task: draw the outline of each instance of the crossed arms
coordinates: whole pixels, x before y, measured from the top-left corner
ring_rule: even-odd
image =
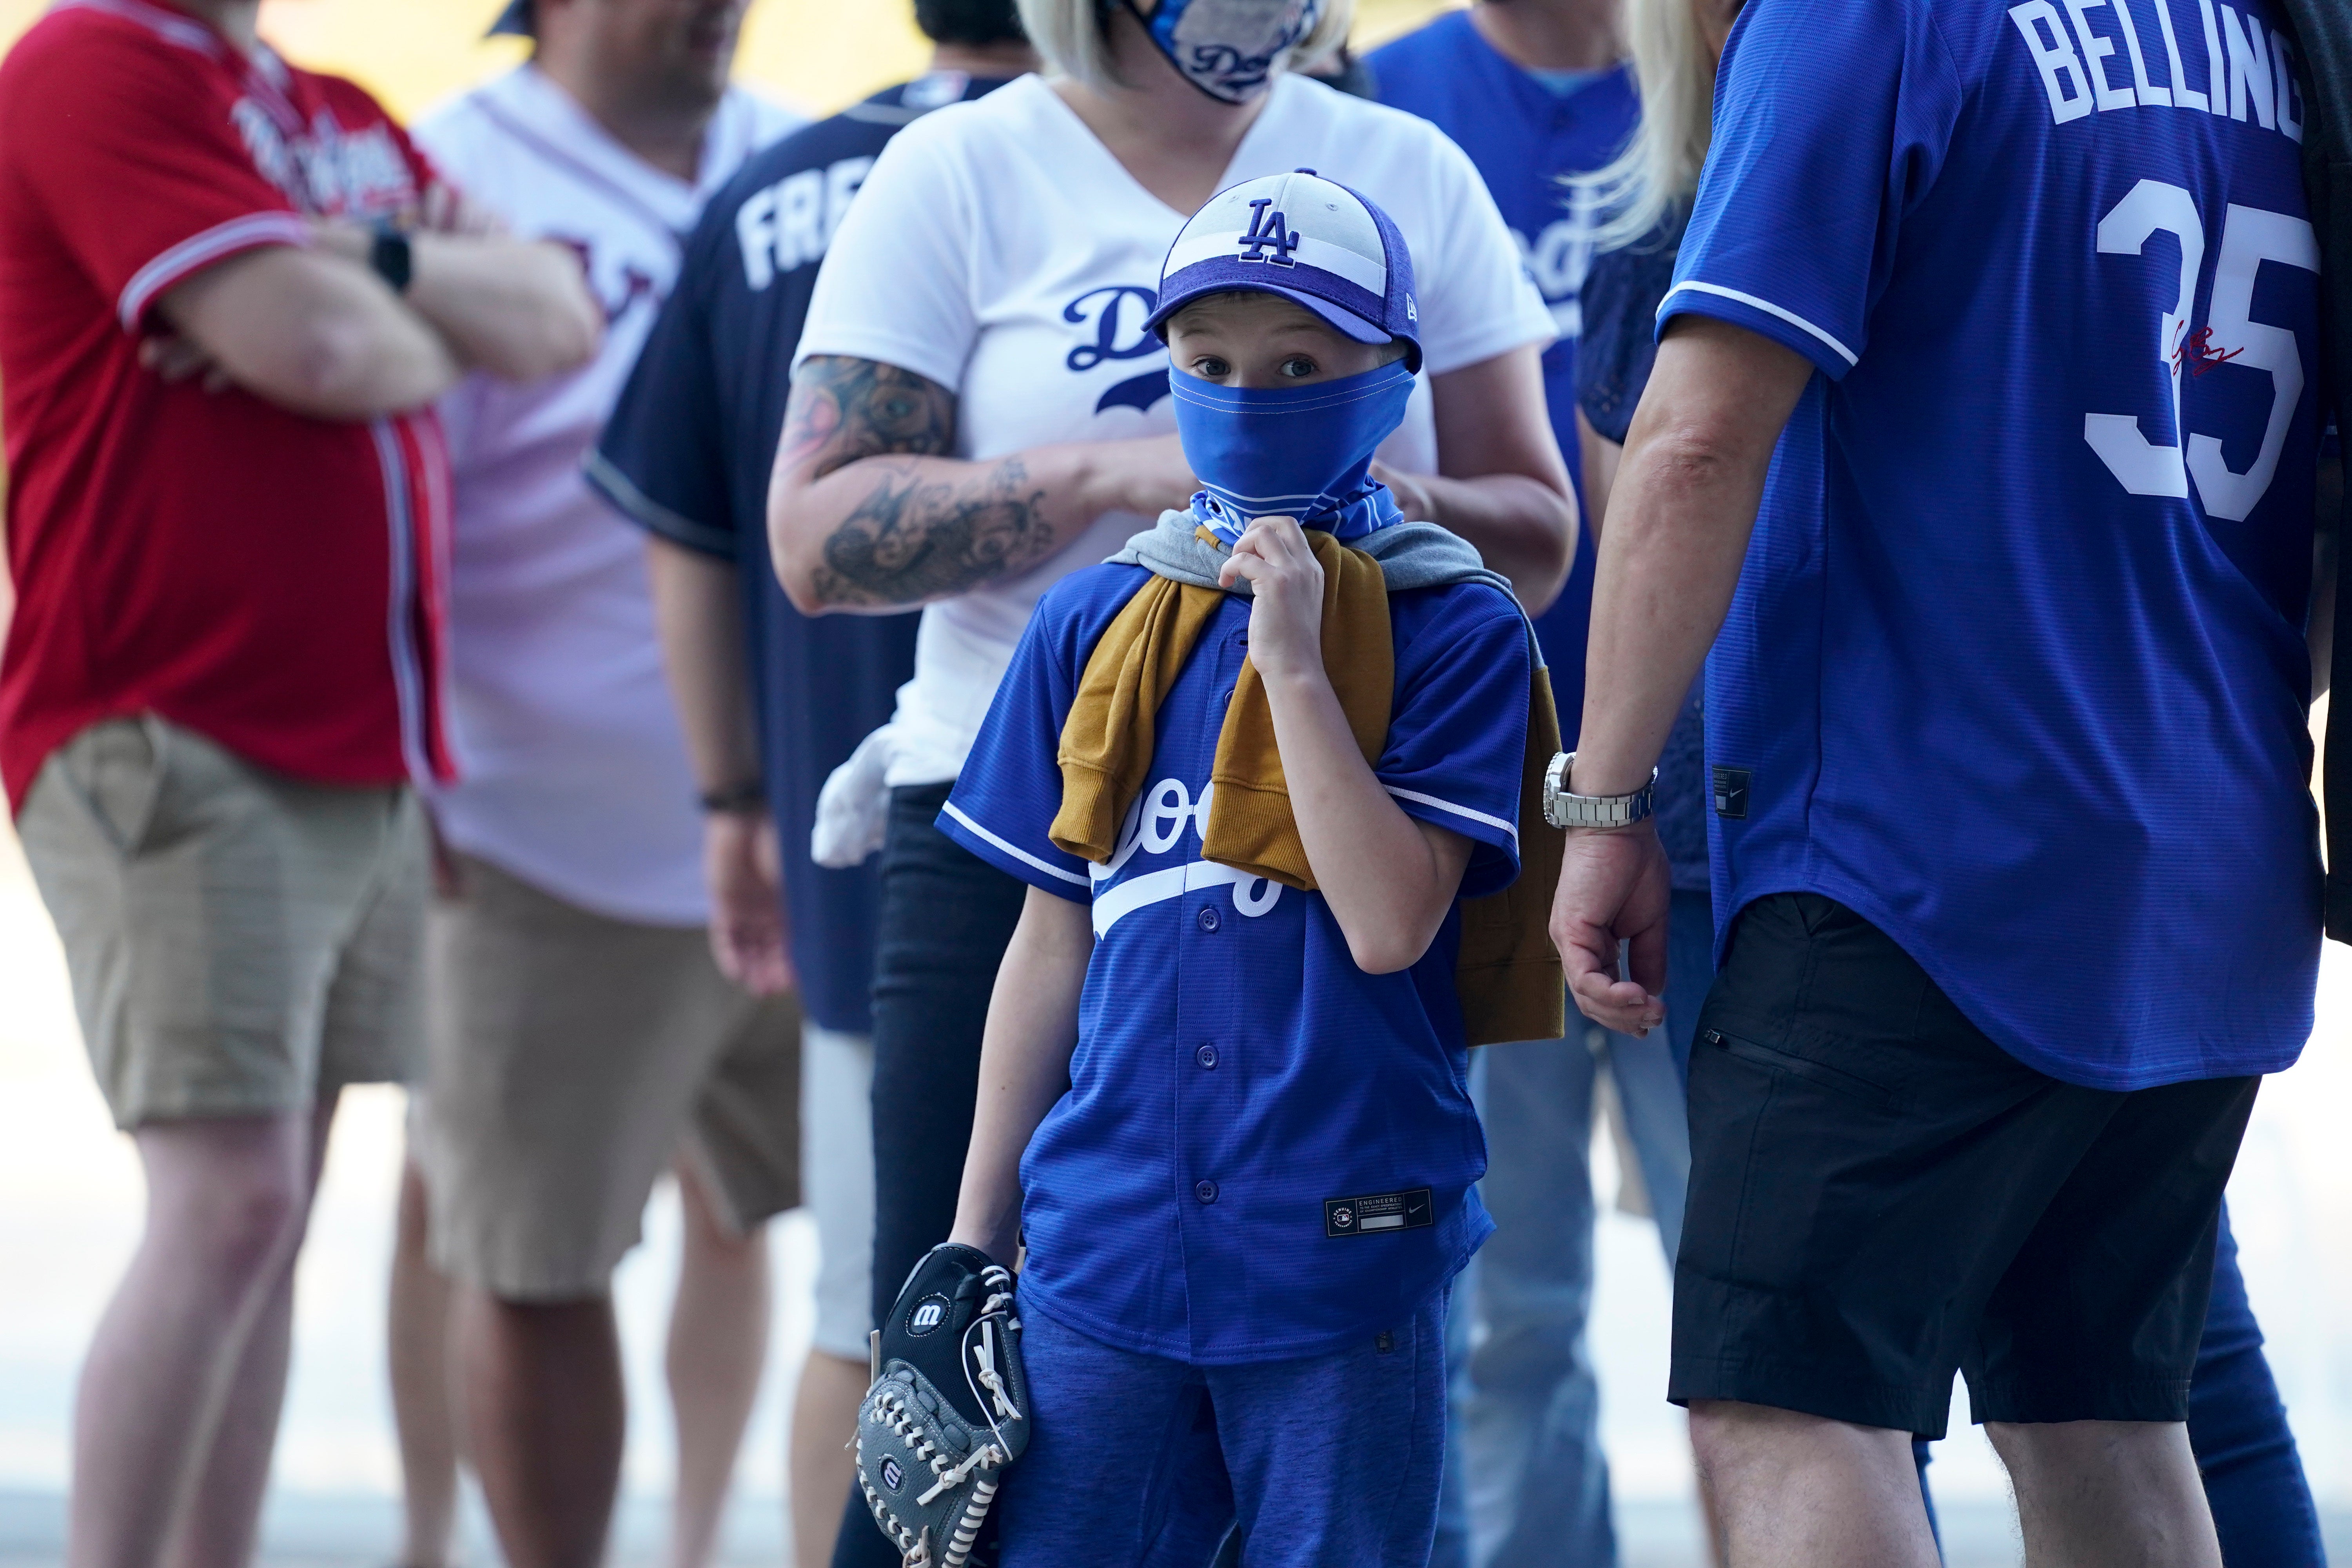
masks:
[[[150,340],[143,352],[150,365],[172,378],[202,372],[210,384],[230,383],[287,411],[331,420],[362,420],[421,405],[449,388],[467,369],[478,368],[510,380],[530,379],[575,368],[594,353],[602,334],[601,312],[587,290],[576,259],[558,247],[492,233],[446,194],[427,211],[446,214],[450,227],[412,233],[413,279],[405,294],[395,294],[366,263],[372,232],[350,222],[316,222],[311,247],[274,246],[238,253],[177,285],[158,300],[157,310],[177,337]]]

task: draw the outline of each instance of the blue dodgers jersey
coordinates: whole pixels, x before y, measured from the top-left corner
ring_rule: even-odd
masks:
[[[972,852],[1037,888],[1091,906],[1096,942],[1082,995],[1070,1089],[1045,1119],[1024,1156],[1024,1301],[1108,1344],[1203,1365],[1313,1356],[1397,1321],[1452,1278],[1492,1228],[1474,1188],[1486,1165],[1454,977],[1460,925],[1458,905],[1418,963],[1385,976],[1359,970],[1324,898],[1231,870],[1199,855],[1218,732],[1246,651],[1249,602],[1227,597],[1160,709],[1149,784],[1126,817],[1111,863],[1098,868],[1053,847],[1047,833],[1062,799],[1057,742],[1089,653],[1148,574],[1142,567],[1105,565],[1076,573],[1041,601],[938,825]],[[1475,844],[1461,896],[1494,892],[1512,880],[1531,658],[1520,613],[1495,588],[1467,584],[1391,595],[1397,675],[1391,729],[1374,772],[1407,813],[1466,835]]]
[[[1454,12],[1369,55],[1380,101],[1431,120],[1470,156],[1514,235],[1531,276],[1550,310],[1559,335],[1541,357],[1548,406],[1555,436],[1573,481],[1580,487],[1580,452],[1576,424],[1577,358],[1584,323],[1580,290],[1595,253],[1591,236],[1601,216],[1573,195],[1564,177],[1604,166],[1622,149],[1638,118],[1638,98],[1628,70],[1620,67],[1572,93],[1557,93],[1487,44],[1465,12]],[[1565,745],[1574,748],[1580,721],[1595,550],[1590,528],[1580,530],[1573,568],[1559,599],[1535,622],[1554,689]]]
[[[1662,321],[1694,312],[1734,321],[1808,356],[1818,369],[1780,443],[1706,693],[1718,942],[1752,898],[1809,889],[1845,902],[1892,935],[1990,1037],[2028,1065],[2075,1084],[2117,1089],[2285,1068],[2309,1036],[2321,929],[2304,648],[2317,442],[2317,253],[2298,165],[2305,99],[2268,0],[1757,0],[1736,27],[1718,85],[1715,142]]]
[[[892,713],[896,689],[911,676],[919,616],[803,617],[784,598],[772,565],[765,528],[765,496],[789,394],[789,366],[833,228],[885,143],[905,124],[931,109],[991,90],[1002,82],[943,71],[893,88],[757,153],[708,204],[684,254],[680,273],[589,463],[589,482],[640,526],[681,546],[733,561],[738,565],[759,717],[763,773],[782,851],[793,955],[803,1009],[819,1026],[856,1035],[869,1032],[871,969],[879,900],[878,864],[820,868],[808,853],[817,796],[829,773]]]

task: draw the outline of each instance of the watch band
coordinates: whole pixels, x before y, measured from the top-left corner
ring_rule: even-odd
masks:
[[[702,813],[712,815],[752,813],[766,810],[767,801],[764,781],[755,776],[724,788],[703,793],[697,799]]]
[[[1566,788],[1576,753],[1570,752],[1557,752],[1546,771],[1542,803],[1545,820],[1556,828],[1588,827],[1602,828],[1628,826],[1652,816],[1656,773],[1654,769],[1649,782],[1628,795],[1603,796],[1578,795]]]
[[[369,267],[397,294],[405,294],[412,280],[414,266],[414,251],[410,237],[404,231],[386,224],[375,228],[369,250]]]

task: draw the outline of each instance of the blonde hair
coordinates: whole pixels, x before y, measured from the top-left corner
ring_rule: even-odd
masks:
[[[1017,0],[1024,30],[1051,75],[1064,76],[1097,92],[1113,91],[1129,85],[1119,77],[1105,29],[1103,0]],[[1347,40],[1354,17],[1356,0],[1325,0],[1315,26],[1291,52],[1284,69],[1309,68],[1338,52]]]
[[[1698,0],[1624,0],[1624,20],[1632,67],[1641,100],[1641,118],[1622,152],[1603,168],[1569,179],[1579,205],[1608,215],[1592,234],[1596,249],[1620,249],[1647,236],[1686,205],[1696,193],[1711,139],[1715,66],[1709,59],[1697,18]]]

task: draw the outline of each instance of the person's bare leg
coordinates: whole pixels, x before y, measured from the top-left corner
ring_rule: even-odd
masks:
[[[457,1423],[453,1404],[450,1335],[451,1292],[448,1279],[431,1265],[428,1245],[428,1199],[422,1170],[412,1156],[403,1163],[388,1310],[388,1359],[393,1406],[402,1468],[404,1540],[399,1560],[402,1568],[446,1568],[450,1560],[458,1484]]]
[[[1763,1406],[1728,1402],[1697,1402],[1690,1409],[1692,1442],[1721,1515],[1729,1568],[1938,1568],[1940,1559],[1923,1507],[1907,1434]]]
[[[454,1285],[466,1451],[481,1484],[507,1563],[512,1568],[601,1568],[617,1491],[625,1427],[625,1403],[615,1321],[609,1298],[554,1303],[507,1303],[463,1283]]]
[[[793,1410],[790,1440],[790,1508],[796,1563],[803,1568],[823,1568],[831,1562],[843,1515],[843,1506],[855,1479],[855,1458],[845,1447],[856,1428],[858,1407],[868,1387],[868,1363],[812,1350],[803,1364]]]
[[[2029,1568],[2221,1568],[2222,1559],[2184,1423],[2084,1421],[2049,1424],[1987,1424],[1986,1434],[2011,1474]]]
[[[1694,1440],[1693,1454],[1695,1463],[1696,1503],[1705,1537],[1708,1568],[1726,1568],[1724,1531],[1722,1521],[1722,1512],[1707,1471],[1697,1464],[1696,1447]]]
[[[670,1568],[704,1568],[714,1553],[738,1454],[764,1367],[769,1338],[770,1265],[764,1226],[740,1237],[730,1231],[690,1160],[679,1159],[674,1166],[683,1209],[683,1243],[679,1278],[667,1334],[667,1372],[674,1415],[677,1460],[672,1518]]]
[[[98,1326],[80,1373],[75,1406],[73,1477],[66,1559],[68,1568],[152,1568],[161,1562],[205,1470],[212,1435],[222,1420],[245,1347],[270,1305],[274,1286],[298,1244],[306,1197],[304,1173],[310,1118],[301,1112],[149,1121],[133,1134],[148,1184],[145,1226],[132,1260]]]
[[[247,1338],[209,1441],[194,1491],[176,1521],[164,1560],[170,1568],[244,1568],[252,1559],[287,1388],[292,1342],[295,1270],[302,1234],[323,1165],[336,1103],[333,1098],[314,1109],[310,1123],[296,1236],[276,1268],[268,1297]]]

